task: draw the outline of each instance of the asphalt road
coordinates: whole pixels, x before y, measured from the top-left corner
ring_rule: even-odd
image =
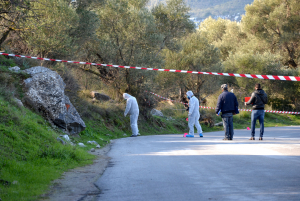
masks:
[[[108,154],[112,159],[104,173],[95,184],[100,188],[101,194],[97,197],[97,201],[169,201],[236,200],[268,200],[272,201],[281,200],[300,200],[300,127],[283,127],[265,128],[265,133],[263,141],[250,141],[250,130],[235,130],[234,141],[223,141],[224,132],[216,132],[204,133],[204,138],[184,138],[180,135],[163,135],[131,137],[116,140]]]

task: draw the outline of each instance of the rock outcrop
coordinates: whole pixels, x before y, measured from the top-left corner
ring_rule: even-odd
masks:
[[[91,94],[92,97],[98,100],[107,101],[111,100],[109,99],[111,98],[107,95],[94,91],[92,91]]]
[[[153,109],[150,111],[150,114],[153,116],[157,116],[164,117],[163,113],[159,110]]]
[[[65,84],[62,79],[58,73],[47,68],[38,66],[27,69],[23,71],[31,75],[32,76],[24,81],[26,89],[25,98],[26,104],[30,106],[36,110],[43,113],[43,115],[51,121],[60,128],[67,130],[71,134],[76,134],[87,128],[84,122],[75,108],[70,101],[68,97],[64,94]]]

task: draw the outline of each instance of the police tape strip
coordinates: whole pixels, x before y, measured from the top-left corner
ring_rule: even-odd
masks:
[[[2,53],[0,51],[0,55],[12,56],[15,57],[28,58],[40,60],[51,61],[62,62],[80,64],[85,64],[89,65],[102,66],[120,68],[138,69],[142,70],[146,70],[163,71],[170,72],[189,73],[193,74],[214,75],[219,75],[226,76],[241,77],[252,78],[263,79],[274,80],[295,81],[300,81],[300,76],[290,76],[270,75],[264,75],[244,74],[227,73],[207,72],[189,71],[185,70],[165,69],[157,69],[153,68],[137,67],[127,66],[115,65],[103,64],[84,62],[79,62],[73,61],[61,60],[45,58],[27,56],[4,53]]]
[[[300,114],[300,112],[284,111],[277,111],[269,110],[265,110],[265,112],[271,113],[275,113],[290,114]],[[175,102],[177,102],[187,105],[189,104],[182,102],[169,99],[159,95],[152,92],[144,91],[147,92],[156,96],[165,100]],[[209,109],[217,109],[212,107],[199,106],[200,108]],[[239,109],[239,111],[253,111],[250,109]]]

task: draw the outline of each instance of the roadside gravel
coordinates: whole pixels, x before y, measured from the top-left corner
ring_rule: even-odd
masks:
[[[111,147],[110,143],[103,148],[94,150],[96,151],[90,153],[97,156],[93,164],[86,166],[73,169],[67,172],[63,173],[62,177],[52,182],[52,184],[48,192],[42,195],[39,199],[41,201],[92,201],[96,200],[96,198],[101,192],[93,183],[102,175],[106,168],[109,162],[110,158],[107,154]]]

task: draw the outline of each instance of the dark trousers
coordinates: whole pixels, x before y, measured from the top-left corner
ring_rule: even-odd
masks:
[[[260,125],[260,137],[263,137],[264,131],[264,121],[265,111],[263,110],[253,110],[251,114],[251,136],[254,137],[255,137],[255,125],[258,118]]]
[[[225,134],[225,139],[232,140],[233,138],[234,133],[233,126],[233,114],[231,113],[226,113],[221,115],[223,123]]]

